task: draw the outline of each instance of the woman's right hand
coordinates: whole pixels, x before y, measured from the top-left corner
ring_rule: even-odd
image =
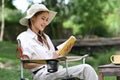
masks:
[[[56,50],[53,54],[53,58],[58,58],[59,57],[58,50]]]

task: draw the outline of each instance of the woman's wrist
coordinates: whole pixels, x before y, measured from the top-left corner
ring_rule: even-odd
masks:
[[[58,58],[59,54],[58,55],[58,51],[55,51],[53,54],[53,58]]]

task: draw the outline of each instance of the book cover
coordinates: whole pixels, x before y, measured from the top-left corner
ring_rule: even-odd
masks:
[[[58,54],[62,56],[66,56],[67,54],[70,50],[71,49],[70,46],[73,46],[76,40],[77,39],[73,36],[70,36],[66,41],[58,46],[57,45],[58,53]]]

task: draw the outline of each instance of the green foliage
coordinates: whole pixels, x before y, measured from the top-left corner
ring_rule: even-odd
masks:
[[[65,4],[65,0],[54,0],[54,3],[53,0],[42,0],[42,3],[46,5],[50,10],[53,10],[57,12],[57,14],[53,21],[48,26],[46,30],[46,33],[53,39],[58,39],[65,38],[68,36],[64,34],[66,33],[64,29],[69,28],[67,29],[72,29],[73,31],[72,33],[68,31],[69,34],[73,34],[79,36],[81,36],[82,34],[83,37],[87,35],[94,35],[102,37],[110,37],[119,36],[120,32],[120,25],[119,6],[120,0],[81,0],[83,1],[75,0],[69,0],[69,4]],[[23,17],[25,14],[20,12],[20,11],[15,9],[13,4],[12,3],[13,0],[5,0],[5,33],[4,40],[15,41],[16,39],[17,34],[26,29],[27,28],[18,28],[19,24],[19,19]],[[33,4],[33,0],[28,0],[29,3]],[[0,8],[0,12],[1,14],[1,9]],[[1,19],[0,18],[0,23],[1,21]],[[0,4],[1,6],[1,2]],[[10,27],[11,26],[13,27]],[[1,17],[1,15],[0,16]]]
[[[118,14],[118,11],[116,10],[114,11],[114,14],[110,14],[107,17],[105,21],[107,26],[108,25],[110,27],[108,28],[109,33],[113,34],[114,36],[119,36],[120,33],[120,24],[119,23],[120,23],[120,15]],[[115,15],[114,15],[115,14]]]
[[[13,2],[12,4],[13,0],[4,0],[4,6],[7,8],[12,9],[16,9],[16,8],[13,4]],[[1,7],[2,5],[2,0],[1,0],[0,5]]]
[[[108,64],[110,63],[110,59],[109,58],[113,53],[112,54],[108,53],[107,53],[101,52],[103,53],[94,53],[94,57],[91,56],[91,57],[86,60],[87,63],[92,65],[93,66],[101,65]],[[101,55],[100,56],[100,54],[101,54]]]
[[[117,2],[120,2],[116,0],[117,1],[107,0],[82,0],[80,3],[79,0],[70,0],[69,4],[68,4],[70,11],[70,15],[71,15],[68,19],[68,20],[63,23],[63,26],[68,28],[72,28],[74,32],[73,33],[77,35],[84,35],[82,36],[89,35],[96,35],[102,37],[109,37],[114,36],[116,35],[112,34],[116,32],[112,30],[116,29],[117,31],[116,27],[114,28],[113,24],[112,27],[113,28],[115,29],[111,29],[111,25],[110,27],[111,22],[106,21],[112,19],[112,23],[116,23],[117,22],[116,26],[120,26],[118,24],[119,19],[115,20],[117,18],[115,17],[110,17],[110,15],[115,15],[113,16],[119,15],[114,13],[115,9],[117,9],[119,4]],[[78,28],[74,28],[74,25],[78,25],[76,27]],[[105,21],[109,22],[106,25]],[[115,4],[117,3],[117,5]],[[73,19],[71,19],[72,17]],[[73,17],[74,15],[74,18]]]
[[[20,11],[13,9],[5,8],[5,15],[4,13],[5,18],[5,22],[4,35],[4,40],[11,41],[16,41],[16,38],[19,33],[27,28],[28,27],[21,27],[19,23],[20,18],[21,18],[26,14],[22,14]],[[0,22],[1,24],[1,20],[0,18]],[[0,16],[1,18],[1,14]],[[0,11],[0,13],[1,13],[1,12]],[[0,28],[0,30],[1,30],[1,29]]]
[[[74,22],[75,18],[75,15],[71,16],[71,18],[63,23],[64,28],[72,28],[73,32],[73,34],[78,34],[82,33],[81,29],[79,28],[83,27],[79,24],[75,24]]]
[[[96,35],[100,37],[103,36],[101,37],[106,37],[110,36],[108,37],[112,36],[108,33],[107,28],[106,26],[101,24],[102,25],[98,24],[100,25],[92,25],[89,27],[81,27],[80,31],[81,29],[81,33],[83,36],[88,35]]]
[[[14,23],[12,22],[17,23],[18,23],[20,19],[23,15],[23,14],[19,12],[21,11],[16,10],[5,9],[5,20],[10,23]]]
[[[22,26],[19,24],[20,25],[16,24],[11,23],[13,22],[10,23],[6,22],[5,30],[4,35],[5,33],[4,37],[4,41],[7,41],[16,42],[16,39],[18,35],[19,34],[28,28],[24,26]]]

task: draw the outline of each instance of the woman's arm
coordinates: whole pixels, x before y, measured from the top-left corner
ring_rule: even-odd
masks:
[[[42,66],[42,64],[32,63],[23,63],[23,68],[28,69],[30,69]],[[29,60],[29,57],[27,55],[23,55],[22,58],[26,60]]]

